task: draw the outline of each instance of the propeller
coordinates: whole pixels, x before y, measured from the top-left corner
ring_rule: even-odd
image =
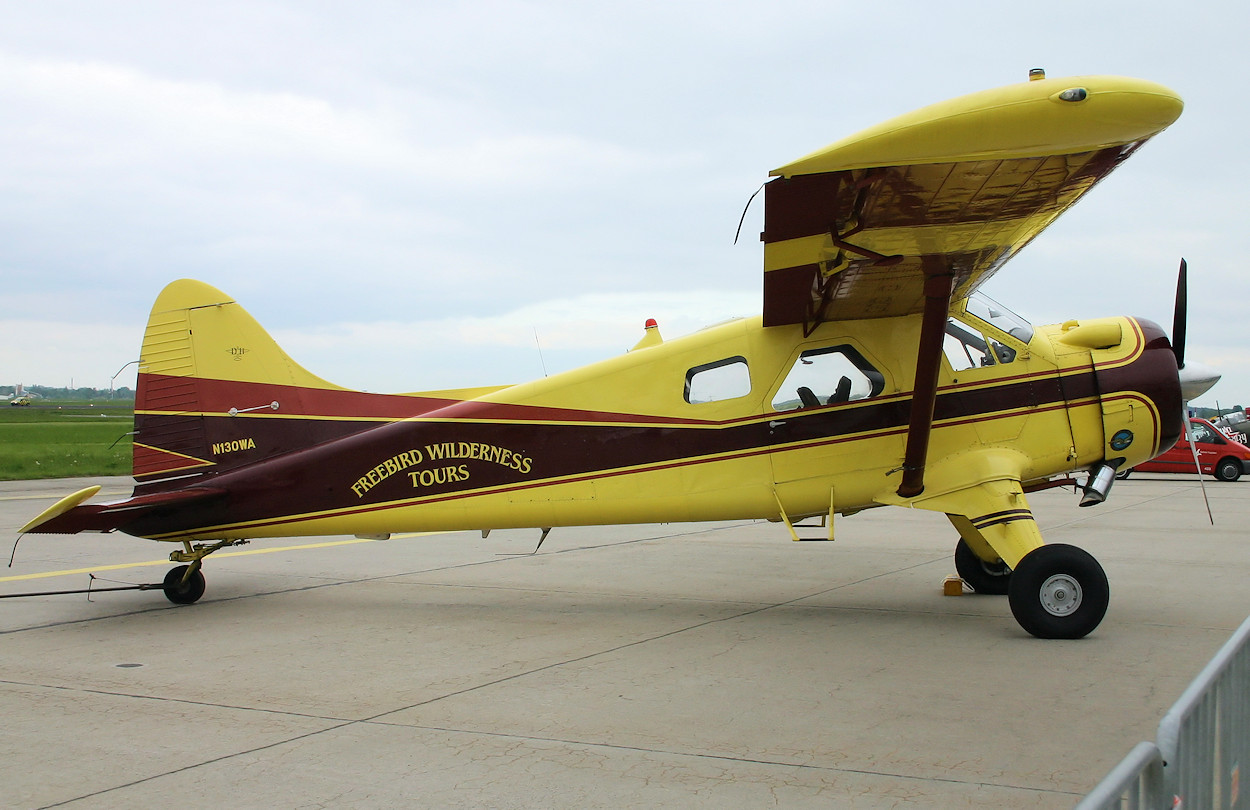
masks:
[[[1179,266],[1171,343],[1178,367],[1182,396],[1187,413],[1187,403],[1203,394],[1216,384],[1221,377],[1219,373],[1207,366],[1193,362],[1185,364],[1185,350],[1187,326],[1187,261],[1182,257]]]
[[[1185,353],[1187,310],[1187,261],[1182,257],[1179,264],[1172,335],[1172,348],[1176,358],[1182,394],[1182,415],[1185,437],[1191,450],[1209,520],[1214,525],[1212,512],[1202,476],[1201,468],[1189,418],[1188,402],[1206,392],[1219,380],[1221,375],[1206,367],[1194,363],[1187,369],[1184,357]]]
[[[1185,352],[1187,309],[1187,261],[1181,257],[1178,275],[1177,284],[1172,335],[1172,346],[1176,359],[1178,369],[1183,369],[1185,365],[1184,358]]]

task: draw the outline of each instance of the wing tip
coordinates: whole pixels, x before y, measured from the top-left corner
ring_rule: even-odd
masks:
[[[849,136],[771,171],[769,176],[784,177],[887,165],[907,165],[1068,154],[1142,141],[1162,131],[1179,117],[1184,107],[1180,96],[1165,86],[1145,80],[1119,76],[1074,76],[1019,83],[960,96],[906,113]],[[1081,88],[1085,91],[1075,100],[1060,100],[1068,88]]]

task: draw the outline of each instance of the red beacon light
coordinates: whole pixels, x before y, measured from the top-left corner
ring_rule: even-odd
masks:
[[[644,334],[640,341],[629,351],[646,348],[658,345],[662,343],[663,339],[659,331],[657,321],[653,318],[648,318],[644,324]]]

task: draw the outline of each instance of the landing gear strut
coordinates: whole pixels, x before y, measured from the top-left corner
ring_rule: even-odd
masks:
[[[165,576],[162,587],[166,598],[174,604],[192,604],[199,600],[205,591],[206,583],[201,570],[203,558],[224,547],[247,544],[247,540],[231,539],[209,544],[193,544],[189,541],[183,541],[184,550],[171,552],[170,561],[187,564],[174,567]]]

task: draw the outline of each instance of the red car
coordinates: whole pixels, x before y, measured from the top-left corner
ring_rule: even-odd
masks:
[[[1191,418],[1190,423],[1202,473],[1209,474],[1222,481],[1234,481],[1250,469],[1250,448],[1222,433],[1207,420],[1199,418]],[[1193,453],[1183,435],[1175,446],[1148,462],[1136,465],[1132,470],[1146,472],[1193,473],[1195,469]],[[1123,473],[1125,477],[1131,470]]]

